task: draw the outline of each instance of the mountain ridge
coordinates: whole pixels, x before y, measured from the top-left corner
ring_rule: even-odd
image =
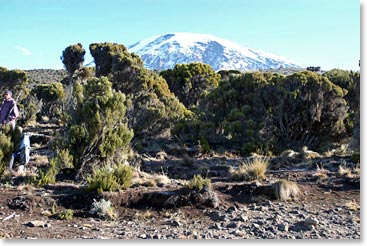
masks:
[[[245,47],[230,41],[207,34],[202,34],[178,32],[153,36],[139,41],[134,44],[127,47],[130,52],[134,52],[140,56],[143,61],[146,68],[154,70],[162,70],[171,69],[177,64],[183,63],[200,62],[208,64],[215,70],[228,70],[232,69],[245,71],[252,70],[261,70],[283,68],[301,68],[302,66],[286,58],[270,53]]]

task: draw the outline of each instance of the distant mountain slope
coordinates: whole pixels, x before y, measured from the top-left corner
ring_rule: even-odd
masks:
[[[30,85],[31,84],[49,83],[56,82],[61,82],[64,78],[68,77],[68,73],[66,70],[62,69],[33,69],[31,70],[24,70],[27,74]]]
[[[128,47],[129,52],[134,52],[138,54],[144,62],[145,67],[149,69],[164,70],[171,68],[172,69],[176,64],[183,63],[200,62],[208,64],[215,70],[227,70],[231,69],[238,70],[252,70],[286,68],[301,68],[301,66],[285,58],[269,53],[244,47],[230,41],[226,40],[210,35],[204,34],[182,33],[171,33],[152,37],[142,40]]]

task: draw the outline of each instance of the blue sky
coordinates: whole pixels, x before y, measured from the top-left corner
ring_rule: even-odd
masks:
[[[142,39],[157,35],[174,32],[187,32],[209,34],[232,41],[247,47],[274,53],[287,58],[305,66],[320,66],[324,69],[336,68],[358,70],[358,61],[360,57],[360,1],[354,0],[0,0],[1,35],[0,42],[0,67],[14,69],[63,68],[60,57],[64,49],[71,44],[82,43],[87,52],[86,63],[92,61],[89,52],[89,44],[96,42],[111,42],[130,45]]]

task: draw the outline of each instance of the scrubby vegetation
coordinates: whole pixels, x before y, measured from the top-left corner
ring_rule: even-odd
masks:
[[[159,73],[146,69],[138,55],[129,52],[124,45],[112,43],[94,43],[89,45],[89,50],[95,61],[95,67],[83,67],[85,50],[80,43],[66,47],[61,58],[67,73],[58,73],[55,79],[46,80],[36,74],[33,70],[28,74],[23,71],[0,68],[0,89],[11,89],[18,98],[21,115],[17,125],[35,131],[39,123],[46,124],[52,132],[46,136],[39,134],[40,152],[47,148],[47,155],[32,174],[23,178],[19,183],[40,186],[54,185],[59,180],[71,180],[84,185],[78,189],[100,196],[106,192],[128,192],[133,189],[165,187],[172,185],[187,187],[197,197],[211,196],[212,176],[232,182],[242,181],[256,185],[256,181],[269,182],[268,175],[269,167],[288,166],[303,162],[313,168],[316,162],[318,169],[309,179],[325,182],[331,178],[348,178],[352,183],[359,174],[359,164],[337,167],[338,175],[332,176],[323,166],[320,153],[347,155],[351,162],[359,163],[359,110],[360,73],[335,69],[327,72],[299,71],[285,75],[275,72],[214,71],[206,63],[177,64],[174,68]],[[0,175],[5,171],[11,154],[19,147],[20,132],[12,133],[3,128],[0,137]],[[296,182],[283,179],[270,185],[272,197],[285,201],[298,198],[300,190]],[[110,201],[102,199],[93,203],[90,213],[102,218],[113,219],[117,216]],[[225,158],[234,156],[250,159],[235,166]],[[140,169],[148,164],[160,166],[160,172],[145,172]],[[66,210],[58,214],[58,219],[73,219],[73,210]],[[173,196],[176,204],[191,204],[185,200],[184,193]],[[173,172],[183,172],[176,176],[186,180],[175,183],[170,180]],[[213,157],[218,158],[219,166],[210,165],[205,161]],[[167,193],[156,193],[157,199],[166,199]],[[171,162],[169,167],[160,164],[164,161]],[[253,186],[260,192],[269,189]],[[28,81],[29,74],[33,77]]]

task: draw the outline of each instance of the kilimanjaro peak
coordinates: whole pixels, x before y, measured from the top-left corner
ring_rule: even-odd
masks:
[[[155,36],[142,40],[128,47],[130,52],[134,52],[140,56],[143,61],[146,68],[153,70],[162,70],[171,69],[177,64],[199,62],[209,64],[215,70],[260,70],[284,68],[300,68],[301,66],[283,57],[270,53],[245,47],[230,41],[210,35],[206,34],[183,33],[179,32]]]

